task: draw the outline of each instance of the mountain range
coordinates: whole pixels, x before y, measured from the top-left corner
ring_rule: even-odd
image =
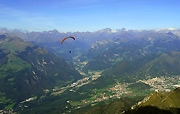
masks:
[[[8,33],[18,37],[24,40],[32,43],[37,44],[42,47],[44,47],[49,50],[55,54],[60,56],[64,58],[64,59],[71,60],[71,61],[83,54],[84,55],[88,49],[90,49],[92,44],[95,45],[96,41],[110,40],[112,39],[118,41],[115,43],[119,43],[119,39],[121,39],[121,41],[130,41],[134,40],[137,36],[142,36],[147,34],[156,33],[166,33],[170,32],[179,37],[180,35],[180,30],[178,29],[166,28],[162,29],[148,30],[126,30],[125,28],[113,30],[109,28],[107,28],[100,30],[92,32],[60,32],[55,29],[54,30],[39,32],[30,32],[16,29],[12,30],[9,30],[5,28],[0,28],[0,32],[1,34]],[[65,37],[67,37],[68,36],[73,36],[77,39],[73,42],[69,40],[65,42],[63,46],[60,45],[60,41]],[[68,54],[69,51],[72,51],[71,55]],[[95,55],[91,54],[93,58],[97,56]]]

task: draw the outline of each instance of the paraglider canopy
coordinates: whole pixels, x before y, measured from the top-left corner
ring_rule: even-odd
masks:
[[[62,42],[61,40],[61,45],[64,41],[65,40],[69,38],[73,38],[71,39],[75,40],[75,38],[71,36],[63,38]],[[68,52],[71,53],[71,51]]]
[[[71,39],[75,40],[75,38],[71,36],[63,38],[62,42],[61,40],[61,45],[64,41],[65,40],[69,38],[73,38]]]

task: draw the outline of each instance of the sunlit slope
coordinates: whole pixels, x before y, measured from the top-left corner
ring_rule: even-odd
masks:
[[[180,88],[176,88],[176,89],[170,92],[166,93],[158,92],[154,92],[149,95],[141,102],[140,103],[138,106],[155,106],[161,109],[176,108],[180,108]]]
[[[167,93],[159,92],[157,91],[152,93],[147,96],[141,101],[139,102],[130,109],[123,114],[142,114],[146,113],[151,114],[179,114],[180,112],[180,88],[177,88]]]
[[[179,113],[178,109],[173,109],[175,110],[174,113],[169,110],[165,110],[157,108],[157,107],[150,106],[147,106],[143,107],[139,107],[133,110],[129,110],[122,114],[179,114]]]
[[[2,99],[4,104],[8,103],[6,99],[18,100],[19,101],[23,100],[28,97],[35,96],[43,94],[45,89],[48,89],[53,87],[56,85],[61,85],[65,84],[66,81],[71,81],[79,79],[81,76],[73,67],[71,64],[66,62],[62,59],[37,46],[24,42],[18,38],[8,35],[0,35],[0,97],[4,99]]]

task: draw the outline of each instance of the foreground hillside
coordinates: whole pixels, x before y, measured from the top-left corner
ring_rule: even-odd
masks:
[[[75,70],[71,64],[66,62],[62,59],[37,46],[24,42],[20,39],[19,38],[8,35],[0,35],[0,88],[0,106],[2,110],[4,107],[11,108],[13,107],[13,105],[24,100],[29,97],[33,97],[35,98],[45,93],[45,90],[53,88],[55,86],[61,86],[65,84],[69,81],[74,81],[82,77],[81,76],[76,70],[75,72]]]
[[[138,104],[134,106],[129,110],[124,114],[142,114],[146,112],[146,113],[150,114],[154,113],[152,114],[179,114],[180,112],[180,88],[177,88],[167,93],[158,92],[154,92],[149,95],[148,96],[144,98],[145,99],[137,103]]]
[[[166,110],[172,108],[180,108],[180,88],[177,88],[167,93],[159,92],[154,92],[149,95],[148,96],[144,98],[145,99],[137,104],[139,105],[135,105],[138,107],[143,106],[154,106],[159,108],[162,109]]]

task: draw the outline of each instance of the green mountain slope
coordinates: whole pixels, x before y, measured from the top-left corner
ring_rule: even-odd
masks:
[[[122,114],[180,114],[178,113],[172,113],[171,111],[167,110],[163,110],[156,107],[150,106],[147,106],[143,107],[139,107],[133,110],[129,110]]]
[[[143,58],[132,61],[123,61],[118,63],[111,68],[103,72],[104,75],[110,76],[114,76],[118,78],[125,77],[127,78],[125,79],[132,78],[143,78],[148,75],[155,77],[165,75],[178,75],[180,72],[178,69],[180,68],[180,59],[179,61],[180,56],[180,52],[168,52],[170,53],[155,54],[148,56],[147,56]]]
[[[180,88],[178,88],[174,89],[174,90],[167,93],[158,92],[154,92],[152,93],[148,96],[144,98],[144,100],[139,103],[138,107],[141,106],[155,106],[161,109],[176,108],[180,108]]]
[[[64,84],[68,81],[73,81],[78,79],[82,76],[73,68],[72,64],[66,62],[62,59],[44,50],[37,46],[24,42],[18,38],[8,35],[0,35],[0,88],[0,105],[5,106],[9,104],[18,102],[24,100],[24,99],[29,97],[36,96],[44,94],[44,90],[52,88],[57,85],[60,86]]]

